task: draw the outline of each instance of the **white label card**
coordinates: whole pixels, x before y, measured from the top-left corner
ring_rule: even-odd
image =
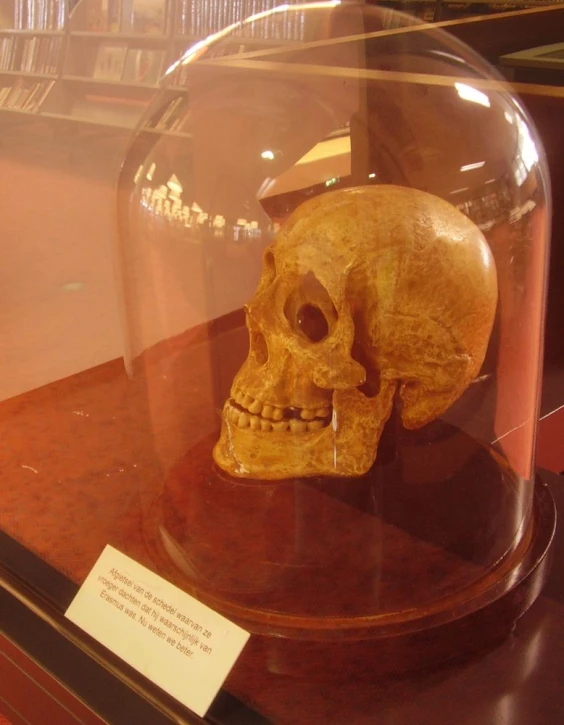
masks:
[[[112,547],[107,545],[66,612],[65,616],[149,679],[200,716],[204,716],[250,636],[247,632],[197,600]]]

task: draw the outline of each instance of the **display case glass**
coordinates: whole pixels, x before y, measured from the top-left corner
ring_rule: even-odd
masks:
[[[272,9],[194,44],[166,73],[160,94],[146,114],[124,163],[119,186],[120,259],[129,367],[147,405],[139,415],[146,421],[160,483],[143,498],[143,541],[148,559],[181,587],[265,638],[276,637],[281,671],[300,670],[294,641],[306,641],[326,667],[341,668],[356,644],[417,633],[468,616],[498,600],[530,548],[538,524],[533,455],[538,404],[550,201],[544,153],[528,116],[486,62],[449,35],[400,14],[355,3],[325,2]],[[302,18],[308,43],[300,47],[242,54],[225,65],[224,51],[247,32],[277,36],[296,17]],[[323,659],[324,647],[345,643],[336,658]]]

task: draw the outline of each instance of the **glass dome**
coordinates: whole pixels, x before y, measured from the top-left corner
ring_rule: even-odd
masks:
[[[548,182],[542,147],[527,114],[487,62],[445,32],[388,9],[336,1],[281,6],[238,23],[192,47],[166,72],[159,95],[140,125],[123,167],[119,187],[120,248],[130,372],[146,393],[147,408],[136,413],[149,421],[162,485],[145,503],[144,537],[156,568],[188,591],[258,634],[313,640],[363,639],[420,631],[476,612],[516,585],[536,534],[538,506],[533,459],[538,402],[550,209]],[[263,38],[254,51],[240,43],[243,38]]]

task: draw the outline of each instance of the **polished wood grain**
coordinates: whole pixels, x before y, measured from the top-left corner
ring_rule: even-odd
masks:
[[[103,721],[71,694],[64,685],[58,682],[35,662],[6,638],[0,635],[0,713],[4,712],[9,719],[5,721],[0,714],[0,725],[26,725],[30,723],[43,723],[50,725],[103,725]]]

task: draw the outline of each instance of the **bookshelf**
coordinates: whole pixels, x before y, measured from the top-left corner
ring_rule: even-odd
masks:
[[[30,115],[36,114],[52,88],[58,76],[64,47],[64,29],[66,18],[66,5],[64,0],[0,0],[0,111]]]
[[[160,87],[159,81],[165,70],[195,43],[229,25],[234,25],[251,15],[269,10],[280,4],[277,0],[118,0],[80,0],[69,16],[65,34],[65,50],[60,76],[41,108],[41,114],[50,118],[119,128],[129,130],[135,128]],[[216,55],[227,56],[247,51],[300,42],[306,39],[304,11],[297,11],[282,23],[282,15],[234,27]],[[169,128],[170,118],[168,113],[163,122],[149,130],[153,133],[165,132],[179,136],[183,135],[175,127]],[[181,73],[174,75],[178,91],[185,84]],[[170,102],[175,101],[175,96],[170,88]]]
[[[59,78],[41,108],[41,113],[51,119],[106,128],[114,127],[121,130],[133,130],[158,88],[158,82],[170,57],[170,21],[165,0],[83,0],[70,12],[65,32],[65,50]]]
[[[35,92],[42,102],[33,110],[48,119],[126,130],[134,130],[159,88],[159,81],[165,70],[190,47],[207,36],[254,13],[275,8],[279,0],[109,0],[80,0],[69,14],[44,38],[39,35],[17,38],[24,29],[15,27],[15,17],[20,16],[27,0],[0,0],[5,6],[9,30],[3,35],[0,27],[0,80],[2,70],[19,77],[21,86],[27,73],[47,73],[49,84],[41,87],[44,93]],[[253,49],[304,40],[304,13],[297,12],[285,26],[272,20],[235,29],[229,42],[223,44],[221,54],[227,56]],[[37,2],[60,2],[60,0],[33,0]],[[181,86],[184,80],[177,74],[176,78]]]

